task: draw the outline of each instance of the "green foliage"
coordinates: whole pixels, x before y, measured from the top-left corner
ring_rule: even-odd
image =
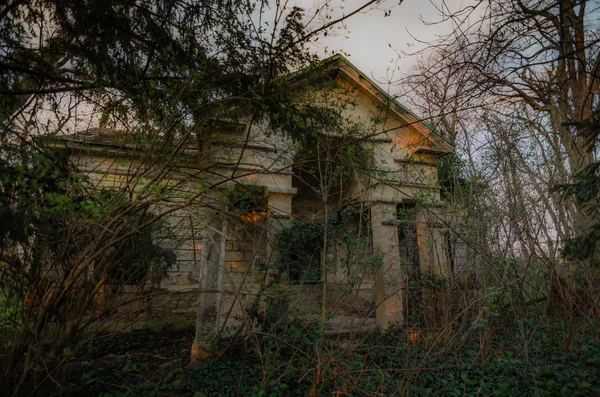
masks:
[[[113,286],[134,285],[143,285],[149,282],[155,286],[165,279],[167,272],[176,262],[175,254],[172,249],[163,248],[160,244],[166,241],[175,239],[174,233],[170,229],[165,220],[157,219],[145,209],[141,211],[123,195],[113,191],[100,190],[94,193],[98,199],[90,201],[97,205],[102,205],[101,210],[108,217],[118,216],[118,223],[121,227],[120,231],[121,235],[132,234],[120,247],[123,253],[108,270],[108,280]],[[140,229],[138,225],[150,224]],[[88,202],[83,206],[89,206]]]
[[[20,325],[20,317],[21,305],[17,303],[10,299],[0,298],[0,346],[8,343],[10,337],[14,331],[16,327]]]
[[[351,131],[341,113],[350,104],[338,101],[332,106],[323,106],[323,99],[321,95],[333,89],[339,88],[336,80],[331,74],[330,66],[325,62],[318,62],[316,58],[312,58],[305,68],[294,74],[273,81],[270,95],[266,97],[263,106],[263,113],[270,115],[269,121],[272,129],[282,131],[305,147],[316,146],[319,134],[332,133],[343,130],[347,133]],[[295,92],[294,96],[287,95],[291,91]],[[298,97],[304,99],[304,101],[298,101]]]
[[[77,364],[65,383],[65,395],[123,396],[175,395],[192,396],[198,391],[206,396],[307,396],[314,387],[316,360],[319,356],[323,375],[315,390],[320,395],[342,394],[351,396],[392,395],[400,391],[412,396],[475,396],[480,395],[515,396],[592,396],[600,389],[600,344],[594,324],[578,321],[578,332],[572,336],[570,326],[561,319],[547,320],[537,327],[539,318],[529,317],[522,322],[524,337],[517,326],[495,327],[485,348],[481,348],[481,334],[477,329],[462,343],[455,338],[436,343],[427,339],[412,343],[403,330],[392,332],[361,335],[359,344],[349,349],[340,347],[339,336],[320,338],[318,322],[295,321],[279,328],[271,335],[255,335],[254,342],[233,344],[218,361],[208,361],[187,367],[156,371],[151,364],[129,360],[119,361],[102,359],[107,353],[117,353],[123,358],[137,351],[152,351],[170,340],[188,334],[166,329],[158,332],[138,331],[101,339],[91,345],[85,364]],[[531,343],[524,354],[523,341],[531,338]],[[182,379],[177,390],[173,379]]]
[[[153,215],[148,204],[119,192],[99,189],[78,173],[65,157],[43,146],[43,142],[33,139],[0,145],[0,287],[3,297],[11,297],[6,303],[1,332],[6,333],[8,365],[3,369],[7,375],[2,387],[11,388],[10,382],[18,380],[17,372],[23,370],[25,379],[32,367],[23,360],[27,351],[38,351],[35,356],[39,365],[50,366],[71,353],[73,337],[98,318],[86,318],[89,314],[110,312],[109,295],[119,292],[125,284],[145,285],[148,281],[156,285],[165,277],[168,267],[174,263],[175,255],[171,250],[163,249],[160,244],[169,237],[168,227]],[[111,286],[103,301],[96,299],[99,291],[106,292],[105,285]]]
[[[271,335],[260,336],[259,346],[240,346],[230,351],[217,362],[206,362],[190,367],[182,383],[185,390],[192,393],[196,391],[200,391],[209,397],[214,396],[235,396],[239,395],[256,397],[288,395],[293,396],[306,396],[311,386],[311,376],[305,376],[313,364],[313,357],[319,336],[319,324],[296,320],[285,326],[278,329]]]
[[[26,244],[37,230],[47,230],[61,221],[48,224],[49,216],[61,211],[70,201],[66,194],[73,181],[69,174],[65,157],[49,157],[44,153],[29,152],[25,145],[8,143],[0,148],[0,247],[5,249],[11,240]],[[17,260],[14,252],[5,252],[10,257],[2,259],[12,261]]]
[[[55,109],[60,108],[61,94],[67,93],[99,105],[101,109],[100,125],[107,125],[134,118],[137,125],[145,125],[136,135],[140,138],[149,138],[154,142],[146,146],[168,160],[173,139],[195,139],[201,148],[215,135],[214,118],[235,119],[242,113],[253,113],[296,137],[307,131],[300,125],[304,122],[311,124],[312,111],[305,112],[291,99],[294,95],[289,80],[280,78],[317,60],[307,49],[306,30],[303,24],[304,10],[298,7],[278,7],[278,23],[256,27],[255,17],[264,11],[264,1],[236,0],[227,2],[194,0],[183,3],[162,0],[124,1],[25,0],[12,3],[0,20],[0,40],[3,44],[3,51],[0,55],[0,122],[7,120],[32,94],[45,99]],[[39,35],[39,26],[45,26],[44,35]]]
[[[320,353],[326,381],[319,387],[320,394],[341,393],[352,396],[381,395],[392,395],[400,390],[414,396],[468,396],[487,395],[510,396],[520,395],[539,396],[589,396],[599,389],[600,361],[598,357],[600,345],[596,339],[579,337],[570,353],[561,347],[561,338],[567,335],[563,324],[555,322],[544,325],[537,333],[528,355],[521,354],[522,338],[514,329],[496,333],[488,350],[481,352],[478,337],[470,338],[465,345],[459,346],[451,342],[433,347],[426,342],[410,343],[403,332],[369,335],[354,349],[345,351],[335,346],[334,339],[325,341],[327,347]],[[297,326],[278,332],[276,338],[264,338],[269,350],[259,352],[248,348],[229,353],[216,363],[206,363],[189,369],[184,380],[185,387],[189,392],[200,391],[208,396],[276,396],[280,395],[307,396],[312,388],[314,362],[310,357],[315,354],[309,339],[318,337],[315,332]],[[535,327],[536,321],[532,318],[525,322],[526,337]],[[294,337],[295,333],[303,333],[304,343]],[[304,357],[298,350],[308,354]]]
[[[336,243],[351,245],[356,243],[356,237],[345,230],[344,226],[347,222],[357,219],[358,214],[352,207],[348,207],[341,212],[332,214],[328,218],[327,223],[323,220],[294,219],[289,226],[278,231],[276,237],[276,244],[281,255],[275,265],[281,276],[283,272],[294,281],[320,281],[321,271],[320,263],[322,251],[324,244],[328,247]],[[327,241],[324,240],[327,231]]]
[[[465,193],[468,182],[464,175],[465,165],[466,167],[465,161],[454,151],[446,155],[438,158],[437,163],[438,175],[440,186],[442,187],[441,194],[443,200],[449,200],[457,197],[460,195]]]
[[[153,219],[146,205],[141,206],[117,192],[91,188],[86,179],[71,170],[71,164],[58,153],[29,151],[26,145],[6,145],[1,149],[0,164],[0,245],[3,261],[8,264],[0,276],[0,285],[5,292],[23,287],[13,283],[25,276],[31,281],[48,272],[57,261],[65,266],[79,255],[80,247],[91,244],[98,232],[88,226],[92,223],[115,218],[112,222],[112,228],[121,236],[132,235],[119,246],[121,254],[109,268],[113,284],[124,283],[136,284],[150,278],[156,284],[165,276],[167,268],[174,264],[174,254],[153,243],[168,237],[166,225]],[[30,254],[31,263],[23,263],[24,253]]]
[[[232,132],[246,131],[246,121],[267,122],[301,141],[304,135],[345,129],[338,108],[328,110],[297,104],[294,80],[282,77],[315,61],[307,49],[308,34],[303,23],[304,11],[297,7],[277,7],[276,24],[256,26],[256,19],[268,5],[262,1],[184,1],[152,0],[130,1],[18,0],[3,8],[0,20],[0,38],[3,50],[0,56],[0,162],[0,287],[6,295],[14,295],[29,306],[19,313],[27,332],[17,332],[21,340],[13,344],[6,372],[23,369],[21,387],[27,388],[33,368],[45,368],[52,373],[64,349],[87,325],[115,311],[108,302],[125,284],[157,284],[176,259],[172,251],[162,249],[159,241],[172,238],[151,211],[163,204],[160,199],[168,195],[172,204],[184,194],[163,184],[172,170],[189,163],[188,148],[196,143],[201,155],[193,159],[194,167],[214,172],[206,154],[217,134],[214,125],[230,124]],[[66,101],[70,111],[86,105],[99,114],[100,127],[124,129],[113,136],[140,164],[133,177],[116,177],[125,185],[118,194],[110,194],[87,182],[68,160],[65,152],[36,137],[43,134],[60,136],[74,132],[64,126],[71,121],[61,112]],[[316,89],[333,82],[326,71],[320,71],[324,76],[313,81]],[[48,112],[48,124],[38,122],[40,104]],[[239,210],[257,205],[245,199],[239,200]],[[54,346],[45,347],[42,335],[50,340],[57,335]],[[111,157],[114,152],[108,145],[100,156]],[[29,351],[36,362],[24,363]],[[154,180],[145,186],[140,180],[147,177]],[[112,159],[121,167],[124,160]]]
[[[100,366],[94,365],[82,365],[77,372],[79,379],[76,384],[67,384],[67,395],[92,395],[102,397],[121,397],[148,396],[150,397],[159,395],[159,387],[155,383],[143,380],[149,372],[149,368],[144,365],[139,365],[135,362],[117,363],[108,362]],[[113,381],[115,378],[119,379],[118,384]]]

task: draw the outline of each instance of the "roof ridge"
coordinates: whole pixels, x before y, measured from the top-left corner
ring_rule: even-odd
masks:
[[[357,67],[346,57],[342,54],[338,53],[331,56],[320,61],[320,65],[324,65],[339,60],[343,61],[349,67],[363,78],[377,90],[387,100],[388,100],[411,116],[437,136],[449,144],[454,147],[454,143],[445,137],[434,127],[429,123],[425,121],[414,112],[387,92],[378,84]]]

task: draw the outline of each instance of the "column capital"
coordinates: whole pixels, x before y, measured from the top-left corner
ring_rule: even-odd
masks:
[[[268,205],[271,215],[276,218],[284,218],[289,219],[292,215],[292,198],[297,193],[297,189],[292,187],[286,187],[268,186],[267,191]]]
[[[270,186],[266,186],[267,193],[270,194],[274,194],[287,195],[294,196],[297,192],[297,188],[291,187]]]

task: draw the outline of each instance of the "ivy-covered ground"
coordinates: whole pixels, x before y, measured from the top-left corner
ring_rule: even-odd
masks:
[[[534,317],[519,326],[516,322],[493,333],[485,330],[475,330],[468,338],[458,335],[442,338],[436,334],[424,335],[412,342],[404,332],[385,334],[374,333],[349,340],[331,336],[321,343],[316,325],[295,323],[275,336],[253,336],[253,343],[232,345],[219,360],[189,366],[189,348],[193,338],[193,330],[136,331],[95,340],[73,363],[63,375],[61,395],[68,396],[308,396],[590,396],[600,395],[600,342],[594,328],[581,323],[571,327],[558,320],[545,320],[531,336],[538,323]],[[523,350],[524,339],[530,342],[529,349]]]

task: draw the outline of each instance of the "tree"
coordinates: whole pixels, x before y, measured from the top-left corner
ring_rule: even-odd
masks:
[[[490,2],[477,2],[476,6],[482,16],[469,24],[472,7],[467,7],[447,17],[459,23],[459,27],[448,37],[434,45],[439,54],[437,63],[426,68],[428,76],[454,76],[454,81],[462,81],[459,91],[450,92],[444,103],[459,103],[461,107],[474,105],[473,100],[478,98],[478,105],[495,112],[499,112],[518,117],[515,105],[522,104],[541,115],[539,128],[556,136],[561,149],[566,155],[569,174],[575,175],[589,164],[592,158],[592,149],[585,139],[572,128],[570,123],[588,120],[595,111],[599,92],[598,75],[600,64],[599,38],[591,20],[595,11],[588,2],[576,0],[499,0]],[[578,223],[585,223],[580,215]]]
[[[573,183],[556,186],[556,189],[568,197],[573,197],[582,207],[591,220],[591,227],[587,232],[567,241],[564,252],[565,256],[570,260],[585,261],[589,261],[593,266],[598,266],[598,244],[600,240],[600,209],[599,205],[600,189],[600,162],[595,160],[574,176]],[[578,131],[581,136],[586,137],[593,146],[597,147],[600,134],[600,121],[596,114],[584,122],[576,123],[572,126]]]
[[[317,60],[307,49],[308,40],[376,2],[367,1],[352,12],[309,30],[304,24],[304,10],[276,2],[273,13],[267,14],[267,2],[246,0],[222,1],[130,1],[12,0],[0,8],[0,95],[0,136],[2,144],[2,175],[0,200],[3,204],[1,246],[2,292],[22,308],[15,319],[9,359],[3,361],[3,387],[14,394],[34,394],[46,387],[74,348],[82,346],[77,339],[88,325],[115,309],[116,302],[102,308],[97,305],[97,295],[107,284],[116,285],[132,278],[140,286],[170,263],[170,253],[161,251],[153,243],[158,223],[176,209],[194,204],[202,206],[213,185],[206,181],[217,161],[205,152],[215,137],[215,123],[265,122],[292,135],[306,132],[297,128],[299,118],[310,119],[311,113],[299,108],[289,91],[289,81],[280,77]],[[140,167],[113,195],[97,189],[43,137],[78,132],[82,123],[77,116],[83,109],[94,115],[88,122],[119,131],[119,145],[126,144],[136,148]],[[139,247],[147,247],[145,255],[159,270],[140,270],[138,261],[124,259],[137,256]],[[191,171],[185,167],[187,145],[195,146],[203,156]],[[191,179],[203,187],[194,194],[180,195],[179,190]],[[183,169],[181,182],[169,184],[173,173]],[[44,338],[51,338],[54,344],[50,352],[43,349]],[[175,208],[164,207],[176,200]]]
[[[477,239],[469,240],[487,271],[482,281],[511,295],[515,312],[524,308],[523,302],[547,301],[547,308],[561,308],[570,313],[577,312],[573,302],[586,301],[577,297],[584,286],[590,297],[597,292],[594,273],[590,271],[589,258],[583,261],[561,260],[563,253],[573,252],[574,242],[586,240],[588,247],[593,247],[594,223],[590,203],[577,195],[593,185],[590,178],[594,165],[594,142],[581,126],[592,124],[597,110],[600,49],[596,20],[599,11],[595,3],[575,0],[495,0],[489,2],[475,1],[454,12],[446,13],[438,23],[453,23],[452,33],[430,44],[413,75],[404,79],[417,107],[442,133],[455,140],[465,162],[466,175],[454,175],[454,180],[467,176],[467,190],[449,197],[454,206],[452,212],[464,215],[469,225],[468,230],[479,235]],[[560,184],[569,192],[566,196],[555,191]],[[533,272],[539,272],[540,277],[528,277]],[[590,280],[583,285],[576,280]],[[579,253],[590,253],[577,247]]]

